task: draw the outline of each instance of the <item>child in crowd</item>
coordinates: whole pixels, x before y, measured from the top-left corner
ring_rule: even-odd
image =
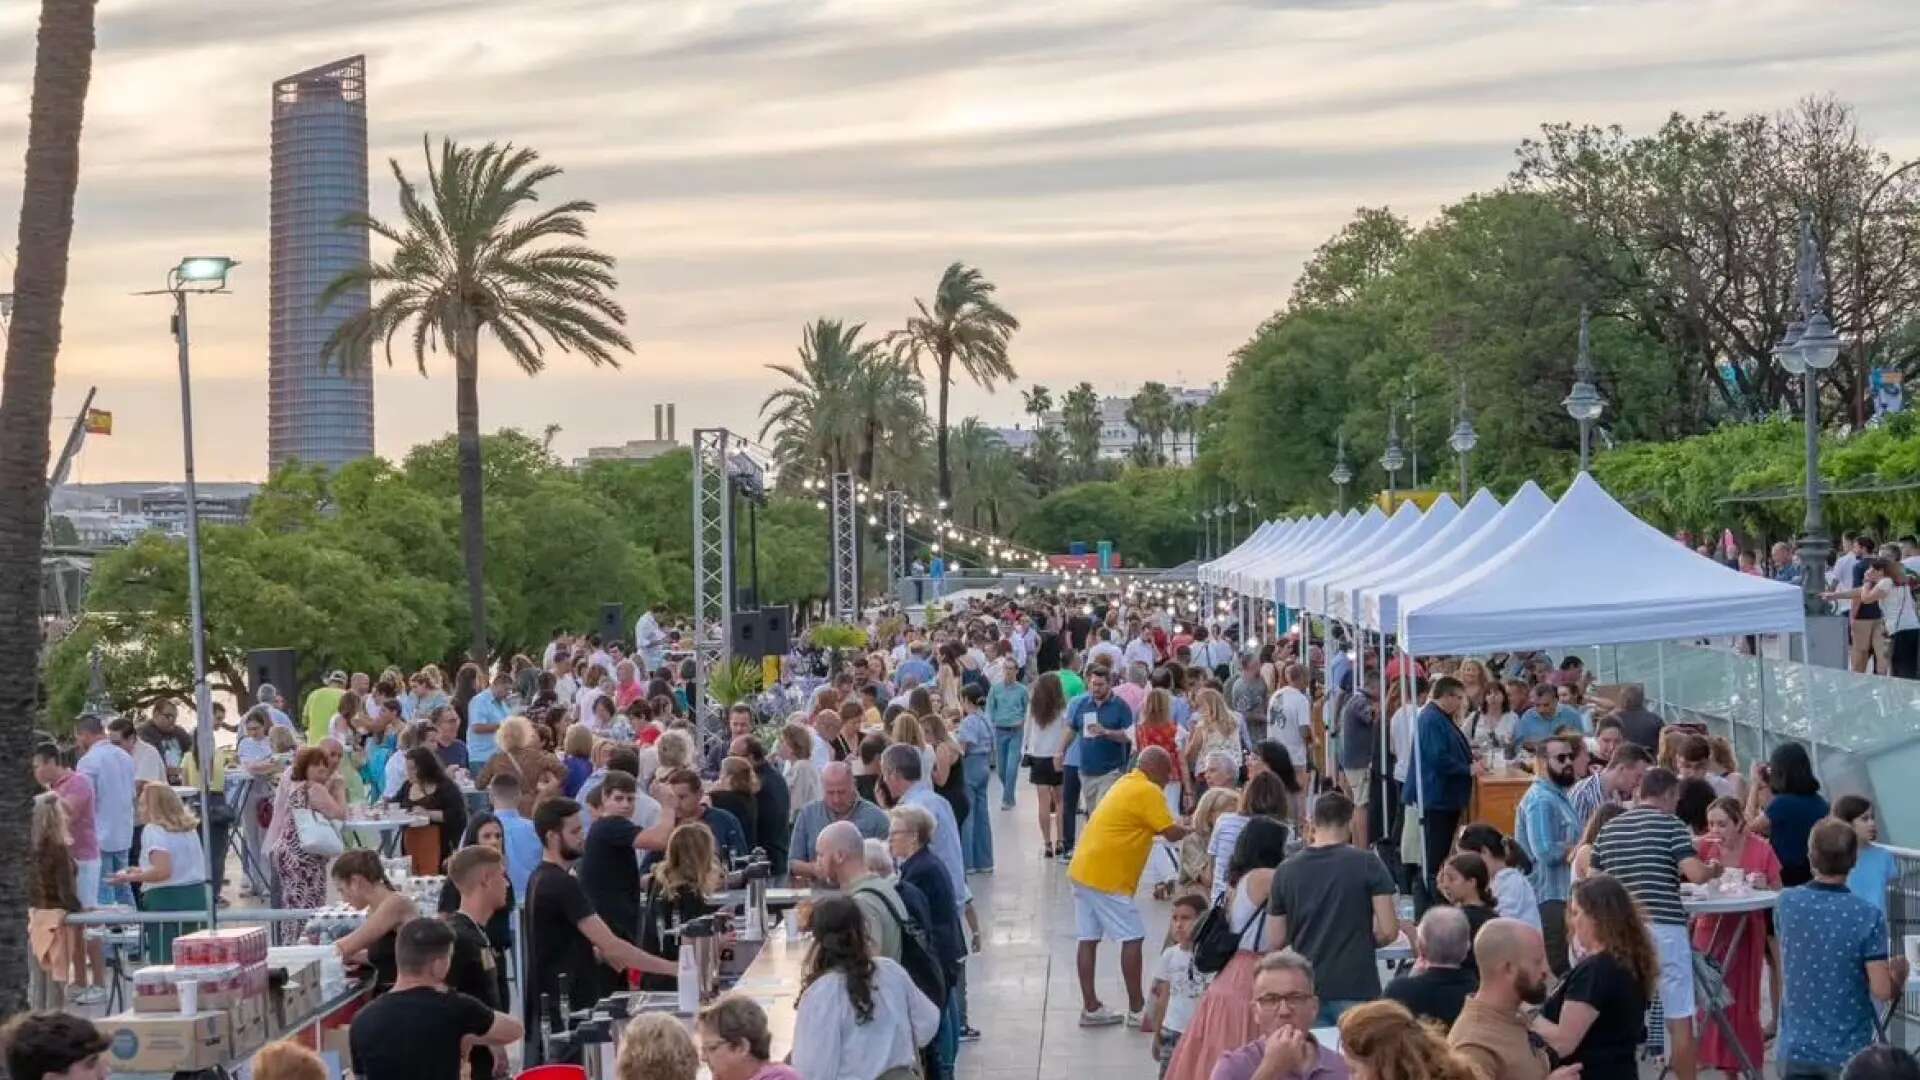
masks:
[[[1164,1077],[1182,1033],[1190,1022],[1213,977],[1195,969],[1192,948],[1194,930],[1207,909],[1207,902],[1199,893],[1184,893],[1174,899],[1170,917],[1171,944],[1161,954],[1159,971],[1152,984],[1148,1006],[1140,1030],[1156,1034],[1150,1045],[1150,1052],[1159,1065],[1159,1075]]]

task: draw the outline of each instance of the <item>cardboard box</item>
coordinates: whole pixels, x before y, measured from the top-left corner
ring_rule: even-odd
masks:
[[[225,1063],[230,1057],[230,1019],[226,1011],[210,1010],[188,1015],[124,1013],[97,1021],[109,1042],[108,1057],[115,1071],[168,1073],[209,1069]]]
[[[230,1050],[232,1056],[239,1057],[250,1054],[262,1046],[267,1041],[267,1005],[264,995],[252,995],[242,999],[228,1009]]]

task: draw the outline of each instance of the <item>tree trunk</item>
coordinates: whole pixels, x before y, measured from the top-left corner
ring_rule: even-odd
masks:
[[[952,358],[950,353],[937,357],[937,364],[939,384],[937,428],[936,432],[938,471],[939,498],[951,501],[952,494],[948,452],[948,416]]]
[[[14,305],[0,390],[0,820],[22,829],[30,819],[34,786],[28,773],[33,729],[39,714],[38,671],[42,637],[39,620],[42,544],[47,502],[48,437],[79,169],[79,147],[95,37],[95,0],[43,0],[34,70],[13,291]],[[25,1009],[29,967],[26,934],[25,844],[0,844],[0,976],[0,1016]]]
[[[488,659],[485,587],[482,470],[477,389],[477,333],[469,328],[463,332],[461,355],[456,358],[457,405],[456,409],[459,491],[462,516],[462,547],[467,578],[470,624],[469,659],[484,667]]]

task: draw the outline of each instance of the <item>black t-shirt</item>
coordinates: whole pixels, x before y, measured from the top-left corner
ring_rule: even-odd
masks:
[[[527,924],[531,994],[527,994],[527,1015],[537,1019],[542,997],[557,995],[560,974],[567,974],[568,1004],[582,1008],[601,999],[606,978],[588,938],[577,928],[580,922],[597,914],[587,893],[572,875],[553,863],[543,861],[529,877]]]
[[[1867,558],[1858,558],[1852,568],[1852,588],[1861,589],[1865,584],[1865,575],[1870,567]],[[1877,619],[1883,617],[1879,603],[1859,602],[1855,617],[1862,620]]]
[[[1478,986],[1477,978],[1462,968],[1431,968],[1423,972],[1394,979],[1385,988],[1383,996],[1402,1004],[1418,1018],[1432,1019],[1450,1027],[1458,1017],[1466,999]]]
[[[1558,1023],[1565,1000],[1584,1002],[1596,1011],[1596,1018],[1575,1050],[1560,1064],[1582,1064],[1581,1080],[1637,1080],[1636,1051],[1645,1038],[1644,1015],[1648,1005],[1645,994],[1626,967],[1608,953],[1594,953],[1579,961],[1545,1004],[1541,1015]]]
[[[758,801],[756,797],[734,791],[722,789],[713,791],[708,795],[713,805],[732,814],[740,823],[749,849],[759,845],[758,836]]]
[[[776,877],[787,873],[790,843],[791,792],[778,768],[769,762],[755,767],[760,786],[755,796],[756,812],[755,844],[767,851],[772,872]]]
[[[1466,905],[1459,909],[1467,917],[1469,928],[1469,943],[1477,939],[1480,929],[1497,914],[1495,908],[1485,905]],[[1476,984],[1479,977],[1477,961],[1470,944],[1469,952],[1461,967]]]
[[[363,1080],[461,1080],[461,1037],[484,1035],[494,1024],[494,1011],[478,1000],[464,993],[421,987],[387,993],[359,1012],[351,1022],[349,1038],[355,1073]]]
[[[1314,965],[1317,994],[1322,1001],[1372,1000],[1380,995],[1373,929],[1373,896],[1392,896],[1395,886],[1379,856],[1344,844],[1307,848],[1284,860],[1273,874],[1268,911],[1286,917],[1289,942]]]
[[[448,989],[470,996],[492,1010],[499,1011],[505,1008],[500,992],[496,955],[487,934],[466,915],[456,912],[445,917],[445,921],[455,934],[451,963],[446,979]],[[475,1045],[469,1053],[470,1073],[469,1080],[486,1080],[493,1075],[492,1053],[489,1047]]]
[[[597,818],[586,834],[584,854],[578,865],[579,883],[596,911],[622,939],[633,941],[637,930],[641,878],[634,839],[640,830],[630,818],[609,815]]]

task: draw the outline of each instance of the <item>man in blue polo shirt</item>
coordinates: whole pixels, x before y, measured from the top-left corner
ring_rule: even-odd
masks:
[[[1111,689],[1111,674],[1105,667],[1093,667],[1087,673],[1088,694],[1074,701],[1068,710],[1073,743],[1080,746],[1079,770],[1082,796],[1090,816],[1103,795],[1123,773],[1131,745],[1130,730],[1134,722],[1133,712]]]
[[[1845,881],[1857,857],[1858,839],[1850,825],[1829,818],[1813,826],[1807,850],[1814,877],[1808,884],[1782,891],[1775,916],[1784,962],[1784,983],[1777,1056],[1782,1077],[1838,1077],[1850,1057],[1873,1042],[1877,1022],[1875,1000],[1896,1000],[1906,982],[1908,966],[1905,956],[1888,956],[1886,919],[1872,905],[1850,893]]]
[[[1576,710],[1560,702],[1555,687],[1545,681],[1534,686],[1528,695],[1532,706],[1516,720],[1513,736],[1514,742],[1523,745],[1537,745],[1560,728],[1570,728],[1584,733],[1586,728],[1581,714]]]

